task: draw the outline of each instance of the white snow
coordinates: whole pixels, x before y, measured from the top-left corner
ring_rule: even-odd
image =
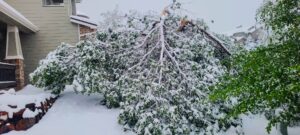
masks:
[[[120,111],[119,109],[109,109],[99,103],[102,97],[98,95],[87,96],[79,94],[75,94],[72,87],[68,86],[66,90],[56,102],[46,115],[44,116],[40,122],[28,130],[26,131],[12,131],[4,135],[86,135],[132,135],[135,133],[129,132],[124,132],[122,126],[118,124],[118,120],[117,118]],[[277,135],[279,134],[277,130],[273,128],[270,134],[267,133],[265,128],[266,128],[268,121],[262,116],[243,116],[243,130],[245,133],[245,135]],[[19,95],[29,95],[41,93],[40,89],[35,88],[29,85],[22,91],[16,93]],[[299,135],[300,131],[300,127],[293,128],[288,128],[289,135]],[[29,110],[26,110],[22,117],[29,117],[34,115],[38,112],[33,112]],[[235,133],[232,129],[227,132],[221,135],[235,135]],[[8,93],[14,93],[12,88]],[[1,96],[0,103],[3,101]]]
[[[242,130],[244,131],[245,135],[275,135],[280,135],[280,134],[276,128],[272,128],[270,134],[267,133],[266,130],[266,129],[268,122],[264,116],[254,115],[250,115],[252,116],[242,116],[243,123],[243,127]],[[291,135],[299,135],[300,131],[300,127],[294,127],[292,128],[288,128],[288,134]],[[231,128],[229,131],[224,134],[225,135],[235,135],[235,133]]]
[[[31,110],[27,109],[26,109],[23,114],[22,117],[25,118],[33,118],[39,114],[37,113],[39,113],[37,109],[33,112]]]
[[[108,109],[104,106],[99,104],[102,97],[98,95],[87,96],[79,94],[75,94],[71,87],[68,87],[67,89],[61,96],[54,104],[47,114],[42,118],[40,122],[28,130],[19,132],[15,131],[10,132],[4,135],[129,135],[133,133],[128,132],[124,132],[122,126],[118,124],[118,120],[117,118],[120,111],[119,109]]]
[[[31,85],[28,85],[22,90],[16,93],[14,89],[7,90],[9,91],[1,90],[0,91],[0,100],[0,110],[3,111],[7,112],[9,113],[9,117],[12,118],[13,113],[18,111],[24,108],[26,104],[34,103],[38,106],[41,102],[45,101],[46,97],[48,99],[55,96],[50,93],[51,92],[46,92],[41,89],[35,87]],[[12,108],[7,105],[16,106],[16,108]]]

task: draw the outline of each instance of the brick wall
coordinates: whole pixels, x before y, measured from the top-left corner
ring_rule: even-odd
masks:
[[[97,31],[97,29],[93,29],[89,27],[81,25],[80,26],[80,38],[81,40],[85,39],[86,35],[90,33],[93,33]]]

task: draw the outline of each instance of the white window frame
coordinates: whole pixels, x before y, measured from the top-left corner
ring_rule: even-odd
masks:
[[[65,5],[64,6],[65,0],[62,1],[64,2],[59,5],[47,5],[46,2],[48,0],[42,0],[43,6],[46,7],[64,7]]]
[[[6,53],[5,58],[6,60],[17,59],[22,59],[22,60],[24,59],[21,46],[20,38],[19,34],[19,30],[17,26],[9,26],[8,24],[7,29],[6,45]],[[16,45],[15,43],[14,49],[16,49],[16,53],[18,54],[11,56],[8,55],[9,45],[9,37],[10,39],[9,33],[12,32],[14,33],[15,41]]]

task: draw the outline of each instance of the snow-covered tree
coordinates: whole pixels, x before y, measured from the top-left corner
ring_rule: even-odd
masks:
[[[76,91],[84,94],[99,93],[103,94],[105,98],[104,103],[109,107],[121,107],[122,110],[119,117],[119,121],[127,129],[132,130],[138,134],[159,134],[216,134],[226,130],[232,126],[238,126],[242,123],[237,119],[233,119],[225,121],[222,120],[228,110],[231,102],[214,104],[208,102],[207,97],[210,92],[209,87],[219,81],[217,77],[221,76],[225,71],[218,58],[223,58],[230,53],[214,35],[207,32],[203,25],[203,21],[193,20],[179,14],[180,7],[180,3],[174,3],[163,10],[162,15],[144,15],[128,14],[125,18],[124,24],[106,28],[98,31],[95,37],[91,37],[86,40],[79,43],[70,55],[72,64],[70,71],[75,71],[69,79],[73,81]],[[45,70],[37,70],[33,76],[42,77],[39,72],[48,72]],[[65,59],[60,63],[64,64]]]

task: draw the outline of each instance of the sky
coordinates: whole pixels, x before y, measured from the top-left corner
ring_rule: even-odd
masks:
[[[212,31],[220,33],[225,33],[233,30],[237,27],[241,25],[244,27],[248,27],[252,26],[256,23],[255,18],[257,9],[259,8],[263,1],[264,0],[180,0],[183,5],[183,9],[191,16],[195,18],[201,18],[205,20],[209,26]],[[142,12],[153,11],[160,13],[164,7],[172,2],[172,0],[82,0],[82,2],[77,5],[78,11],[87,14],[92,19],[100,22],[101,18],[100,14],[104,12],[110,11],[118,7],[119,10],[124,13],[128,12],[130,10],[134,10]]]

